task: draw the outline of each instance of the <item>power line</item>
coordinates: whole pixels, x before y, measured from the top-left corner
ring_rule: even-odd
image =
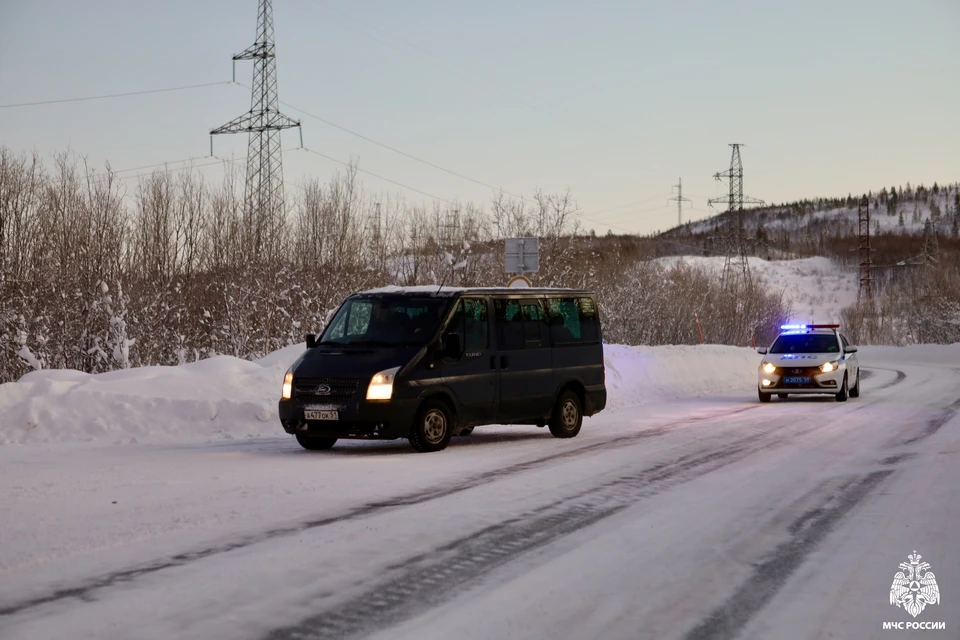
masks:
[[[231,84],[230,80],[206,83],[157,89],[91,96],[40,101],[8,104],[0,105],[0,108],[10,108],[45,105],[97,100],[142,95],[179,91]]]
[[[423,159],[354,131],[348,129],[290,104],[284,101],[280,103],[289,108],[337,129],[400,155],[467,181],[513,197],[522,199],[523,196],[511,193],[502,189],[452,170]]]
[[[351,164],[308,148],[304,147],[302,149],[307,152],[337,163],[354,169],[357,171],[400,187],[450,205],[457,206],[457,203],[410,186],[361,168],[355,164]]]

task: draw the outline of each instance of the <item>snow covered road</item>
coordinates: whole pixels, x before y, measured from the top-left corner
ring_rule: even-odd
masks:
[[[490,638],[879,638],[898,634],[881,628],[885,621],[944,623],[945,630],[921,632],[932,637],[960,638],[960,497],[960,350],[863,349],[863,397],[843,403],[820,397],[759,404],[753,390],[619,407],[586,421],[579,437],[560,441],[538,427],[482,427],[439,454],[414,454],[405,442],[341,442],[330,452],[304,452],[286,435],[216,443],[157,443],[149,444],[55,443],[0,446],[0,638]],[[915,617],[888,603],[892,577],[914,549],[933,567],[943,599]]]

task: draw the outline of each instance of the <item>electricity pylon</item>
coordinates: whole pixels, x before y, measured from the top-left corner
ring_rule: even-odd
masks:
[[[244,226],[247,233],[248,249],[252,258],[272,257],[276,230],[282,223],[285,213],[280,130],[300,127],[301,123],[279,112],[279,105],[272,7],[272,0],[260,0],[256,42],[241,53],[233,56],[235,77],[236,60],[254,60],[251,105],[249,112],[211,131],[211,135],[239,133],[249,133],[246,175],[244,215]]]
[[[722,280],[725,285],[733,284],[740,278],[745,282],[749,281],[749,269],[744,224],[743,207],[744,203],[762,205],[764,201],[743,196],[743,168],[739,148],[742,144],[730,144],[732,151],[730,167],[727,171],[715,174],[715,179],[729,178],[729,192],[727,198],[715,198],[708,201],[710,205],[726,202],[728,206],[726,232],[723,239],[725,258]]]
[[[678,185],[673,185],[678,191],[676,196],[668,199],[668,201],[676,201],[678,209],[678,227],[682,225],[682,212],[683,202],[687,202],[693,204],[691,200],[682,196],[682,179],[678,177]]]

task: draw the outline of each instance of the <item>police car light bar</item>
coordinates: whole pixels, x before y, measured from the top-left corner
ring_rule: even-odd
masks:
[[[808,325],[802,324],[791,324],[789,325],[781,325],[781,330],[796,330],[819,329],[837,329],[841,326],[838,324],[812,324]]]

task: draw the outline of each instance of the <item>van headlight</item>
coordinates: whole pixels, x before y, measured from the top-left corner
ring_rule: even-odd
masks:
[[[776,370],[776,366],[769,362],[763,364],[762,369],[765,373],[770,374],[774,373]]]
[[[819,368],[822,372],[826,373],[831,372],[835,370],[839,367],[839,361],[833,361],[822,364]]]
[[[393,386],[396,374],[401,367],[395,367],[378,373],[373,376],[369,384],[366,396],[366,400],[390,400],[392,397]]]
[[[282,399],[287,400],[291,398],[292,394],[293,372],[291,367],[285,374],[282,387]]]

